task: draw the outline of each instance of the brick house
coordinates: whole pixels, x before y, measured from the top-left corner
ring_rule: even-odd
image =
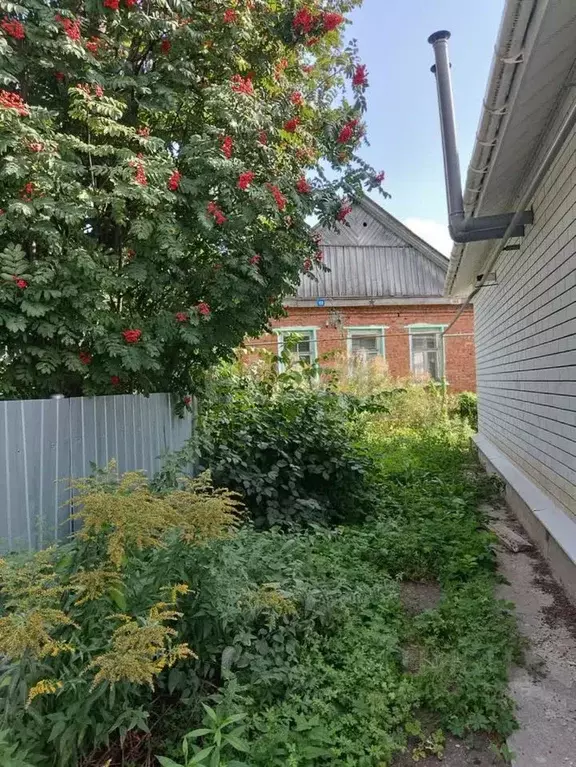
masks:
[[[272,351],[281,351],[286,336],[297,332],[301,339],[295,350],[299,358],[308,361],[320,358],[331,352],[343,352],[360,364],[371,359],[384,358],[391,376],[401,378],[411,376],[441,379],[444,375],[453,391],[475,391],[475,355],[473,335],[473,309],[467,310],[444,338],[442,332],[454,318],[461,300],[442,296],[449,261],[369,198],[364,198],[354,208],[348,219],[348,226],[340,226],[339,231],[319,229],[327,272],[318,271],[314,278],[304,277],[294,298],[285,302],[286,317],[271,322],[273,332],[255,342]]]

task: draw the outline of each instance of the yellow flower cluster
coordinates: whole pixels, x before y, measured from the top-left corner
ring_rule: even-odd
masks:
[[[212,489],[210,473],[207,472],[194,479],[190,479],[183,483],[183,489],[174,492],[167,496],[167,501],[180,516],[183,538],[187,543],[200,545],[216,539],[226,537],[239,526],[240,521],[241,505],[236,494],[226,489]]]
[[[259,609],[270,611],[280,616],[293,615],[297,610],[295,602],[280,592],[276,584],[262,584],[259,589],[251,594],[248,601],[250,605]]]
[[[77,535],[80,539],[91,540],[105,533],[108,559],[116,568],[120,568],[125,557],[127,547],[131,545],[139,549],[162,546],[164,536],[168,528],[178,526],[179,517],[165,500],[152,494],[144,477],[136,473],[127,473],[121,477],[116,492],[110,493],[105,489],[93,490],[81,495],[79,500],[80,508],[72,517],[81,521],[82,527]],[[82,486],[76,485],[76,489]]]
[[[172,638],[178,633],[164,623],[176,620],[182,614],[173,610],[174,602],[160,602],[153,605],[145,619],[137,619],[124,615],[114,616],[124,621],[115,631],[112,637],[110,650],[94,659],[88,668],[99,668],[94,678],[93,687],[105,681],[112,684],[123,681],[153,686],[153,679],[165,668],[170,667],[180,659],[197,657],[186,643],[172,644]],[[174,587],[183,593],[187,590],[187,586]]]
[[[70,588],[79,598],[76,602],[77,607],[78,606],[100,598],[112,588],[120,589],[123,581],[117,571],[100,568],[92,570],[80,571],[70,578]]]
[[[64,686],[62,681],[50,679],[43,679],[34,685],[29,691],[26,705],[29,706],[35,698],[41,695],[54,694]]]
[[[211,489],[209,474],[187,481],[181,489],[163,496],[153,493],[149,487],[145,476],[137,472],[123,474],[113,485],[98,484],[91,480],[81,480],[72,486],[79,493],[76,511],[72,517],[83,524],[77,535],[81,540],[90,540],[105,534],[108,558],[114,567],[120,568],[130,547],[141,549],[163,546],[165,536],[169,530],[179,530],[185,542],[198,544],[222,536],[238,525],[240,503],[230,491]]]
[[[67,643],[56,640],[51,634],[55,629],[64,626],[75,626],[73,622],[65,613],[60,610],[48,608],[39,608],[21,612],[12,612],[0,619],[0,653],[11,659],[20,659],[26,652],[37,658],[53,657],[67,651],[72,651],[73,647]]]
[[[13,606],[20,610],[24,608],[56,606],[65,590],[55,574],[53,562],[56,551],[54,547],[39,552],[32,558],[23,562],[9,563],[4,559],[0,559],[0,585],[8,606]]]
[[[126,601],[122,567],[133,550],[164,546],[170,533],[186,543],[198,545],[212,539],[227,535],[239,525],[240,505],[234,493],[213,489],[209,474],[180,482],[180,489],[164,495],[153,492],[143,474],[135,472],[119,476],[111,463],[108,471],[75,483],[76,499],[75,519],[82,523],[77,536],[80,546],[82,567],[78,570],[72,554],[56,548],[40,552],[29,559],[0,560],[0,587],[6,612],[0,619],[0,654],[12,660],[30,656],[38,659],[49,658],[74,649],[72,641],[82,647],[82,631],[69,615],[85,616],[75,608],[109,595],[123,611]],[[93,686],[106,681],[112,684],[122,681],[152,685],[155,676],[181,659],[196,657],[187,644],[177,641],[177,631],[171,625],[182,615],[174,609],[178,598],[190,591],[186,583],[165,586],[166,600],[153,604],[144,618],[125,615],[108,616],[122,622],[112,633],[106,651],[95,658],[83,671],[95,670]],[[57,692],[63,685],[59,680],[48,678],[39,681],[29,691],[27,706],[37,697]],[[278,595],[275,609],[284,615],[289,611],[288,602]]]
[[[48,549],[38,553],[33,557],[23,562],[18,560],[9,563],[5,560],[0,560],[0,586],[8,612],[0,620],[0,652],[11,659],[18,659],[27,653],[38,658],[55,656],[72,649],[69,643],[57,640],[52,635],[54,631],[75,624],[60,608],[60,601],[65,588],[59,581],[54,569],[55,549]]]

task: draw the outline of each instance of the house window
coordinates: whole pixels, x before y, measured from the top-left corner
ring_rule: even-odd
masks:
[[[278,339],[279,355],[283,352],[288,339],[293,339],[297,342],[290,344],[291,348],[291,355],[294,362],[299,362],[307,364],[311,364],[315,362],[317,358],[316,328],[301,328],[295,327],[284,329],[278,332]]]
[[[414,376],[439,381],[444,377],[444,346],[442,332],[446,326],[415,325],[408,327],[410,335],[410,354],[411,370]]]
[[[381,326],[372,326],[368,327],[357,327],[347,328],[347,339],[348,353],[350,360],[354,363],[366,364],[379,357],[385,357],[385,352],[384,337],[385,327]]]

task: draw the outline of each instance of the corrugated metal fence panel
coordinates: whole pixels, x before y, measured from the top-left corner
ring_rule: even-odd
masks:
[[[39,549],[69,533],[70,496],[69,479],[90,475],[93,464],[103,468],[112,458],[117,461],[119,471],[143,470],[151,477],[161,466],[161,457],[165,452],[181,449],[194,433],[195,418],[189,412],[182,418],[175,417],[172,409],[173,403],[169,394],[154,394],[149,397],[130,395],[64,399],[8,401],[0,402],[0,549],[10,551],[20,549]]]

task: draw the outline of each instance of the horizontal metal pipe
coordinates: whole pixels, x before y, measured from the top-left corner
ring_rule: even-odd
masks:
[[[576,126],[576,101],[570,109],[553,141],[547,150],[537,170],[522,196],[518,206],[519,212],[514,215],[500,242],[486,265],[479,285],[474,288],[461,306],[455,317],[443,332],[443,336],[452,328],[487,280],[504,248],[512,237],[515,229],[522,216],[522,209],[531,202],[535,193],[545,177],[555,159]]]
[[[453,241],[459,243],[500,239],[506,230],[515,214],[510,213],[491,216],[464,219],[457,222],[451,222],[449,229]],[[525,232],[525,225],[533,223],[533,216],[531,211],[521,211],[514,233],[514,237],[523,237]]]

